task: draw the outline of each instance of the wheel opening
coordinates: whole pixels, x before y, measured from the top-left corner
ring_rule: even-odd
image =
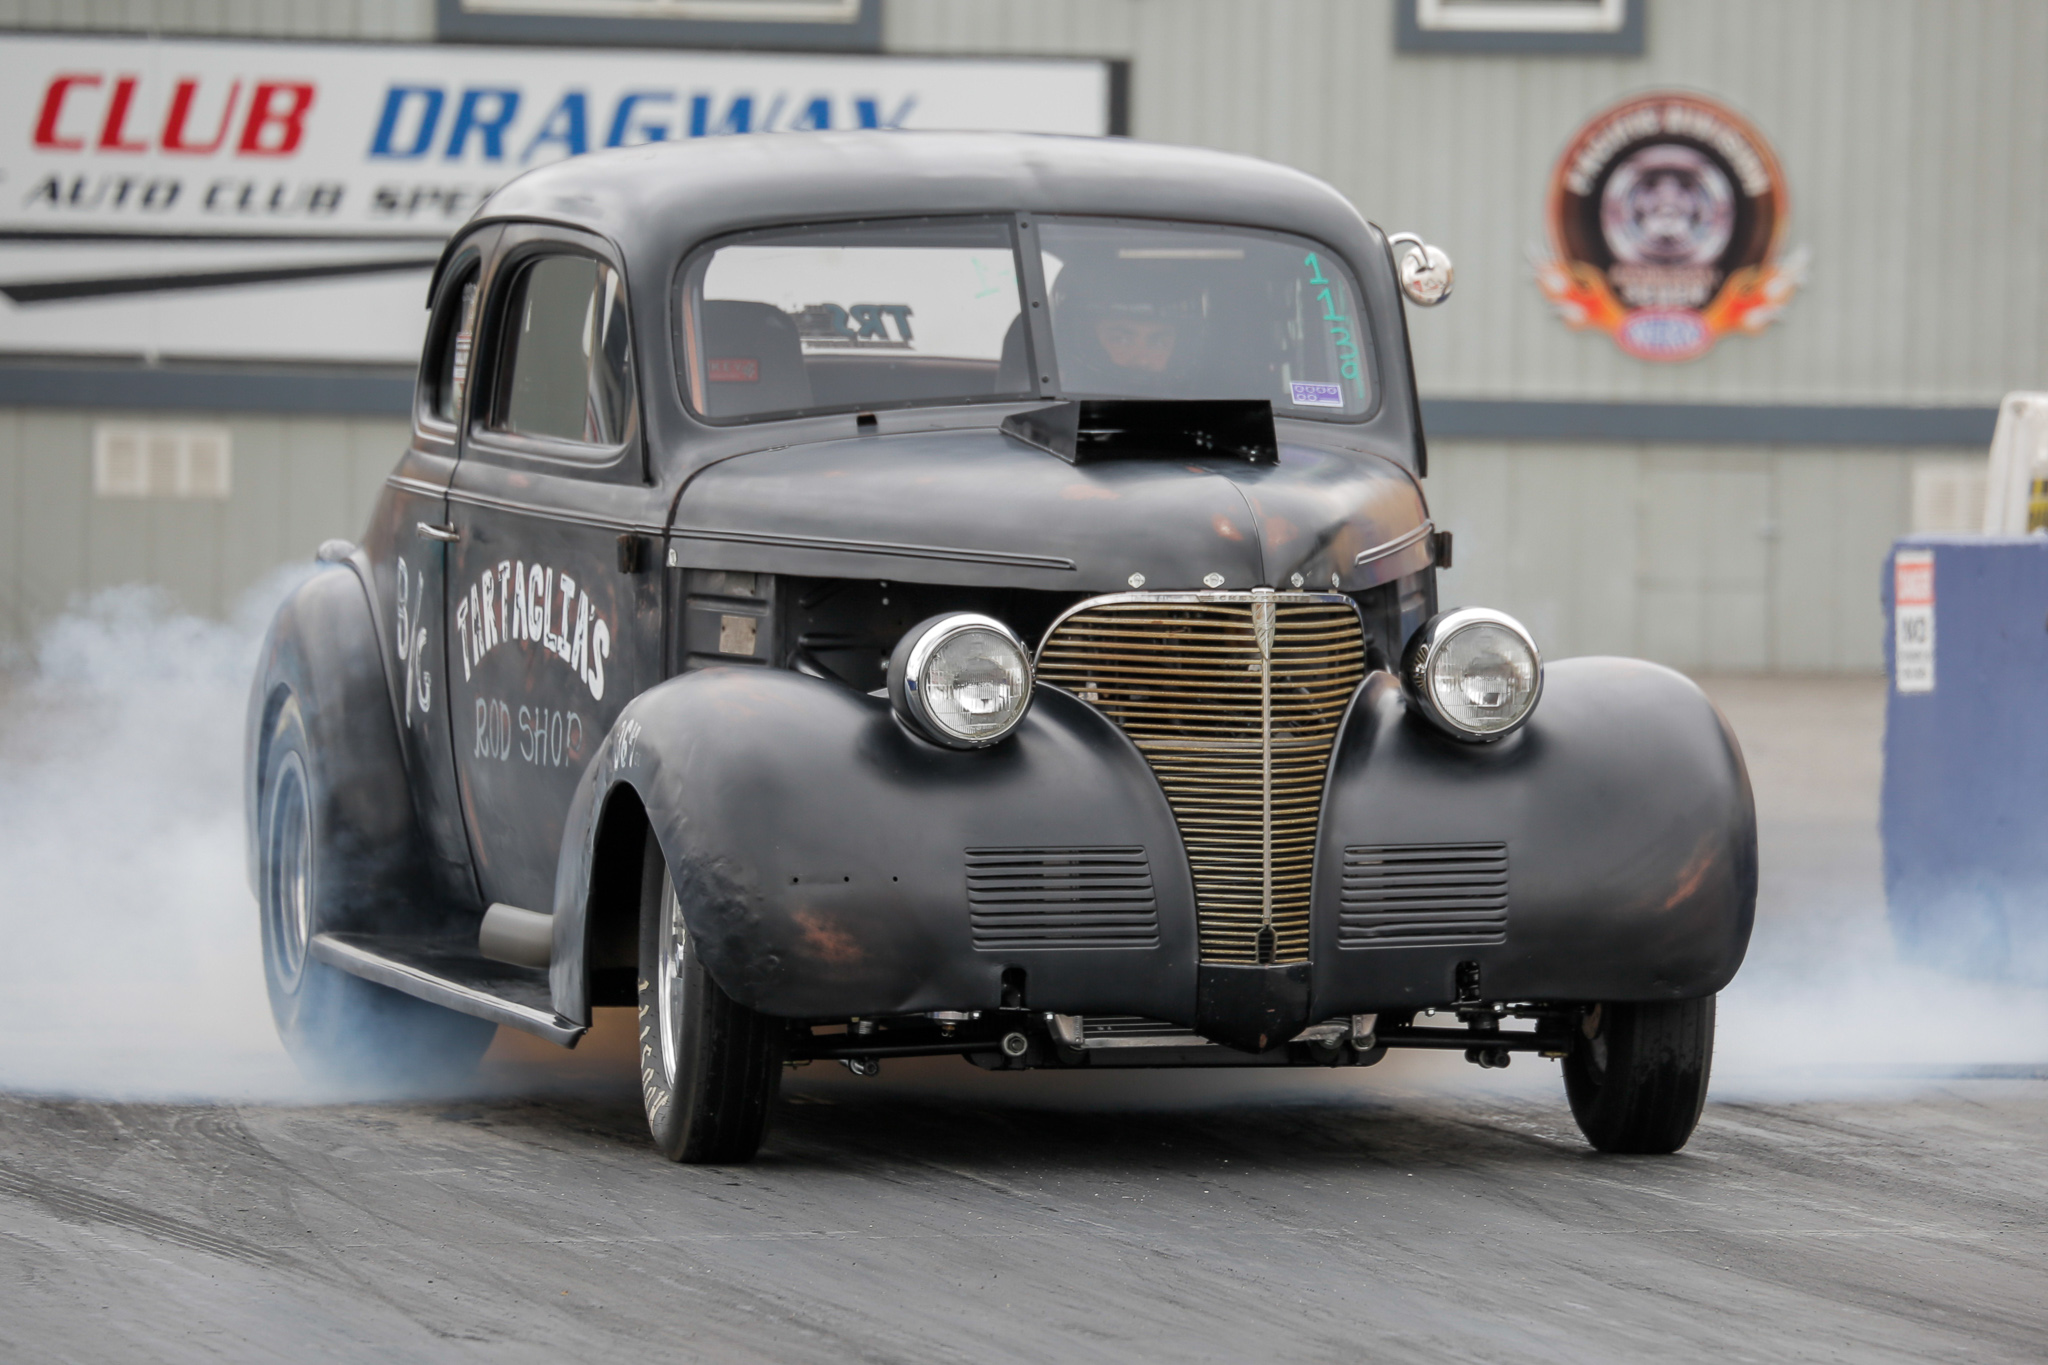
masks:
[[[637,1003],[637,967],[643,860],[650,834],[646,813],[635,791],[621,785],[609,798],[594,851],[585,944],[592,1007],[632,1006]]]

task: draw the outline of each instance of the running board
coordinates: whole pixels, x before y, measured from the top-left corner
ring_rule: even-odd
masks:
[[[320,933],[310,941],[311,956],[337,969],[456,1011],[520,1029],[569,1049],[588,1029],[555,1013],[546,971],[501,963],[439,943],[357,934]]]

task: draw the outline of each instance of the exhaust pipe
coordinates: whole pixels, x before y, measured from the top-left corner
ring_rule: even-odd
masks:
[[[482,956],[490,960],[526,967],[545,969],[551,965],[553,928],[553,916],[501,903],[493,903],[487,910],[479,932],[478,949]]]

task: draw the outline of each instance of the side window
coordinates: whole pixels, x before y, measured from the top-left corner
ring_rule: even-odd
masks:
[[[437,419],[452,424],[458,421],[471,364],[478,285],[478,267],[472,263],[463,274],[459,284],[445,296],[435,338],[438,349],[431,374],[433,386],[430,410]]]
[[[515,280],[504,316],[505,340],[494,430],[611,446],[623,439],[631,401],[627,312],[619,277],[609,266],[585,256],[558,255],[540,258],[522,269]]]

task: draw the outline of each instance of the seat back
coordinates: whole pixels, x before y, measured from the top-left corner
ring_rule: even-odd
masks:
[[[812,404],[812,392],[795,321],[773,305],[754,301],[704,300],[701,316],[705,414],[715,419],[805,408]]]

